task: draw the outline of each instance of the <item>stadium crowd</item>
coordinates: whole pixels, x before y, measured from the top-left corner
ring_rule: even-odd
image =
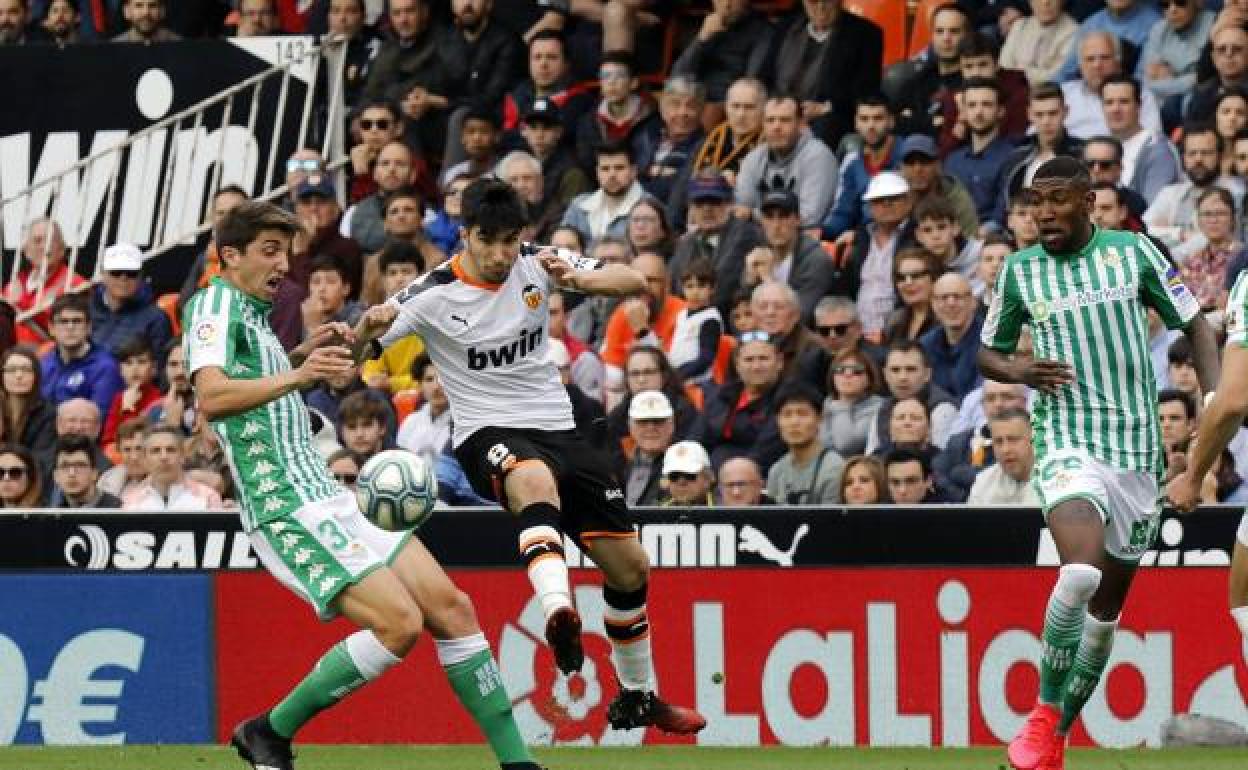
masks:
[[[1216,325],[1233,279],[1248,265],[1242,214],[1248,167],[1248,0],[971,0],[917,3],[912,58],[891,22],[904,0],[388,0],[0,0],[0,44],[148,43],[218,35],[337,34],[348,39],[346,90],[351,116],[346,190],[338,190],[318,151],[302,148],[287,161],[288,206],[305,226],[270,320],[288,350],[324,321],[353,321],[459,249],[458,196],[474,178],[493,173],[515,187],[532,209],[524,238],[635,266],[647,279],[646,295],[621,300],[564,293],[550,298],[549,358],[566,384],[580,430],[615,454],[630,505],[1035,503],[1027,389],[982,379],[975,363],[984,315],[1005,257],[1039,239],[1027,189],[1038,165],[1060,153],[1084,159],[1095,179],[1093,217],[1100,227],[1146,232],[1170,255]],[[153,297],[138,248],[116,243],[103,252],[98,285],[69,273],[63,236],[54,221],[29,222],[0,325],[0,506],[121,507],[147,511],[220,509],[232,505],[232,484],[217,440],[200,415],[184,367],[177,310],[220,271],[214,245],[205,244],[179,296]],[[396,445],[429,458],[448,504],[480,504],[449,451],[450,408],[420,339],[413,336],[352,376],[305,392],[318,442],[337,478],[351,486],[369,456]],[[1186,343],[1152,315],[1151,339],[1164,441],[1177,469],[1204,402]],[[1242,432],[1206,482],[1205,502],[1248,501],[1248,437]],[[215,193],[211,214],[217,218],[248,196],[232,185]]]

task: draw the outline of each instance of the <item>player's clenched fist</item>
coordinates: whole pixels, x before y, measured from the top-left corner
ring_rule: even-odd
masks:
[[[363,336],[375,335],[387,329],[397,316],[398,308],[389,304],[381,304],[370,307],[362,316],[359,323],[360,330],[364,332]]]

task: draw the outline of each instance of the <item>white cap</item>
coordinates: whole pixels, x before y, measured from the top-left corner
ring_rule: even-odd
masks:
[[[872,178],[862,199],[868,201],[882,198],[893,197],[907,194],[910,189],[908,184],[902,175],[893,171],[881,171]]]
[[[706,450],[698,442],[685,440],[677,443],[668,448],[664,456],[662,471],[662,475],[666,476],[673,472],[697,474],[711,467],[710,459]]]
[[[655,390],[639,392],[632,399],[629,406],[628,415],[630,420],[664,419],[673,417],[674,411],[668,398],[662,392]]]
[[[547,362],[552,363],[557,367],[562,368],[570,365],[570,355],[566,346],[561,340],[550,337],[547,340],[547,351],[545,359]]]
[[[103,254],[101,267],[104,272],[119,271],[137,271],[142,269],[142,254],[137,247],[129,243],[122,242],[106,248]]]

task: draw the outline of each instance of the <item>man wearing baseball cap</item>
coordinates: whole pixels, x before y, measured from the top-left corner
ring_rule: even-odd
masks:
[[[660,390],[638,392],[631,400],[628,411],[629,423],[629,440],[634,446],[629,461],[625,487],[626,499],[630,505],[654,505],[659,502],[661,491],[660,479],[663,475],[663,464],[665,453],[672,444],[675,428],[674,411],[668,398]]]
[[[100,262],[101,283],[93,289],[89,308],[91,323],[93,344],[114,354],[126,342],[136,336],[147,338],[158,356],[162,356],[172,336],[172,328],[170,320],[164,311],[154,303],[152,290],[142,279],[142,255],[137,247],[128,243],[119,243],[105,249]]]
[[[732,216],[733,190],[721,172],[712,167],[694,174],[687,187],[689,231],[677,241],[669,266],[673,291],[679,291],[686,266],[699,257],[710,259],[715,271],[715,293],[711,301],[725,317],[729,314],[732,298],[741,284],[741,268],[748,253],[762,242],[761,231],[752,220]]]
[[[787,284],[797,292],[803,321],[808,323],[813,316],[814,305],[829,292],[831,273],[826,269],[827,261],[821,245],[801,230],[800,205],[796,194],[789,190],[775,190],[764,194],[760,204],[761,219],[764,243],[747,256],[747,266],[753,262],[769,267],[769,274],[755,276],[761,281],[772,280]]]
[[[577,162],[573,153],[564,143],[564,112],[553,99],[537,98],[525,113],[519,127],[520,133],[530,153],[542,164],[544,198],[540,209],[543,213],[557,211],[561,214],[576,196],[593,190],[589,178]]]
[[[953,176],[943,173],[935,141],[926,135],[917,134],[906,137],[901,147],[901,171],[911,189],[913,202],[916,207],[920,200],[928,196],[944,197],[958,213],[958,221],[964,237],[971,238],[976,236],[979,224],[974,203],[967,189]]]
[[[663,504],[671,506],[714,506],[712,491],[714,478],[708,453],[701,445],[694,441],[680,441],[668,448],[664,455],[662,473],[667,484],[669,499]]]

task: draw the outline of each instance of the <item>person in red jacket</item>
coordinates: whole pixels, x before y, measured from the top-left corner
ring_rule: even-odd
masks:
[[[161,391],[155,384],[156,360],[148,339],[136,335],[120,346],[116,352],[124,388],[115,395],[107,414],[99,445],[107,452],[116,441],[118,428],[124,422],[142,416],[162,398]]]

